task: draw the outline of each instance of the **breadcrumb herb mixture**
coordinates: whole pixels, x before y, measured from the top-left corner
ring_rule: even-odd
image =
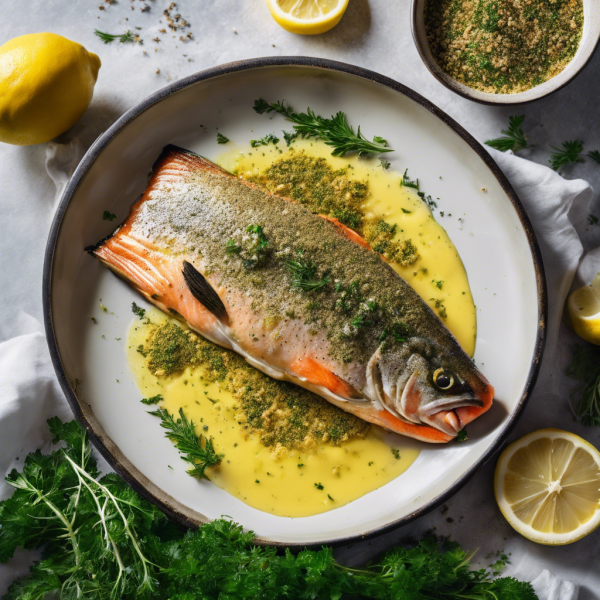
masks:
[[[560,73],[575,55],[581,39],[584,21],[582,0],[427,0],[424,13],[427,36],[433,56],[443,70],[457,80],[475,89],[490,93],[518,93],[538,85]]]
[[[332,405],[318,396],[293,384],[272,379],[249,365],[241,356],[208,341],[191,331],[184,329],[172,322],[156,325],[147,320],[146,324],[150,329],[146,344],[138,347],[138,351],[145,357],[148,368],[155,376],[164,377],[181,373],[187,367],[201,369],[201,380],[206,383],[218,383],[221,388],[231,393],[239,402],[238,420],[246,432],[258,435],[263,444],[278,453],[293,449],[303,451],[310,451],[319,443],[339,445],[352,439],[365,438],[371,426],[364,421]]]
[[[410,239],[395,240],[398,226],[389,224],[379,218],[366,218],[362,207],[369,193],[368,182],[352,180],[348,176],[349,167],[336,170],[330,166],[325,158],[317,158],[309,156],[303,151],[298,152],[292,148],[286,155],[273,163],[263,173],[256,175],[250,173],[241,175],[269,191],[278,195],[290,197],[306,207],[314,214],[325,214],[335,218],[364,237],[375,251],[383,255],[390,261],[406,266],[414,264],[418,258],[417,250]]]

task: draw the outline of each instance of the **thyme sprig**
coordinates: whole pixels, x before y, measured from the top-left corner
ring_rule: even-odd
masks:
[[[571,405],[577,420],[587,426],[600,426],[600,351],[590,346],[577,346],[572,347],[573,351],[572,360],[566,370],[567,375],[580,383],[571,394]]]
[[[503,136],[493,139],[488,140],[484,143],[500,151],[512,150],[514,152],[524,149],[528,147],[527,140],[521,126],[524,123],[525,115],[509,116],[509,125],[507,129],[500,130]]]
[[[583,143],[580,141],[574,140],[572,141],[567,141],[562,143],[562,148],[550,147],[555,151],[551,156],[549,161],[553,170],[557,171],[572,163],[581,163],[585,161],[580,155],[583,150]]]
[[[182,408],[178,409],[180,417],[176,419],[163,408],[159,408],[155,411],[150,411],[149,414],[161,418],[161,427],[167,430],[166,436],[172,441],[181,454],[181,458],[192,465],[187,473],[200,479],[208,479],[205,473],[207,468],[219,465],[224,455],[215,453],[212,438],[207,438],[201,434],[197,436],[193,420],[188,420]],[[204,438],[204,446],[201,444]]]
[[[110,43],[117,40],[121,43],[134,43],[136,40],[133,34],[129,31],[123,34],[111,34],[99,31],[95,28],[94,33],[96,35],[106,44]]]
[[[312,137],[320,139],[326,144],[334,148],[332,155],[342,157],[349,153],[356,152],[359,156],[374,155],[393,151],[388,145],[386,140],[379,136],[374,136],[373,141],[369,141],[362,133],[359,126],[356,132],[348,123],[346,115],[341,111],[329,118],[325,118],[317,114],[309,108],[304,112],[296,113],[289,105],[285,107],[284,100],[270,104],[262,98],[258,98],[254,104],[254,110],[259,114],[275,112],[280,114],[293,123],[295,132],[303,137]]]

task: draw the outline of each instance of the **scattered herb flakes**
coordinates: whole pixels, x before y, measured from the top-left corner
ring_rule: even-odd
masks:
[[[255,483],[259,484],[261,482],[257,479],[256,478]]]
[[[280,141],[278,137],[271,133],[257,140],[250,140],[250,147],[255,148],[262,146],[266,146],[272,143],[272,144],[276,145]]]
[[[302,463],[300,463],[297,465],[298,467],[299,468],[306,466]]]
[[[91,321],[95,324],[99,323],[98,322],[96,318],[92,316],[91,318],[90,316]]]
[[[323,490],[324,488],[324,486],[320,483],[314,483],[315,488],[319,490]]]
[[[103,220],[107,220],[112,222],[112,221],[116,219],[116,214],[114,214],[110,212],[107,210],[105,210],[102,216]]]
[[[99,31],[100,30],[94,29],[94,34],[100,38],[105,44],[107,44],[117,40],[121,43],[133,43],[140,40],[136,40],[133,34],[129,31],[122,34],[111,34]]]
[[[407,210],[403,208],[401,208],[402,212],[405,214],[410,214],[413,212],[408,210]]]
[[[527,148],[527,141],[524,133],[520,126],[524,123],[525,115],[520,115],[518,116],[509,116],[509,128],[501,130],[503,136],[493,139],[488,140],[484,143],[500,151],[512,150],[514,152]]]
[[[326,144],[334,148],[332,155],[344,157],[347,153],[357,152],[359,156],[371,155],[394,151],[388,145],[386,140],[378,136],[374,136],[373,141],[367,140],[362,134],[359,126],[356,133],[348,123],[345,113],[340,111],[330,118],[324,118],[314,113],[309,107],[305,113],[296,113],[289,105],[285,106],[284,101],[269,103],[261,98],[254,102],[254,109],[258,114],[277,112],[285,117],[294,124],[294,131],[303,137],[313,137],[321,140]]]
[[[391,452],[396,460],[400,460],[400,458],[401,458],[399,449],[395,448],[390,448]]]
[[[163,396],[161,394],[157,394],[157,395],[147,398],[145,398],[141,399],[141,402],[146,405],[153,405],[157,404],[163,400]]]
[[[253,224],[248,226],[245,233],[239,236],[239,242],[234,239],[229,239],[225,246],[225,252],[230,255],[237,255],[242,259],[244,268],[248,269],[252,269],[264,262],[267,256],[269,242],[263,230],[262,226]]]
[[[443,286],[443,280],[432,280],[432,282],[437,288],[441,290]]]
[[[456,439],[457,442],[463,442],[468,440],[468,437],[466,429],[462,428],[457,434]]]
[[[299,134],[297,132],[293,131],[282,131],[284,140],[285,140],[287,146],[289,147],[294,140],[296,140]]]
[[[219,144],[225,144],[229,142],[230,141],[229,138],[218,132],[216,136],[217,142]]]
[[[331,495],[327,494],[328,499],[333,502],[335,502],[333,498],[332,499]]]
[[[391,164],[390,162],[386,160],[382,157],[380,157],[380,166],[384,169],[382,170],[386,171],[390,168]]]
[[[567,141],[562,143],[562,147],[560,149],[553,146],[550,147],[555,151],[551,156],[549,161],[553,170],[558,171],[566,166],[570,164],[584,162],[584,159],[580,155],[583,150],[583,143],[576,140],[574,141]]]
[[[143,319],[146,313],[146,310],[140,307],[134,302],[132,304],[132,312],[141,319]]]
[[[406,187],[412,188],[417,190],[418,192],[419,190],[419,183],[418,178],[414,180],[411,180],[408,175],[408,168],[407,168],[402,176],[400,180],[400,185]]]

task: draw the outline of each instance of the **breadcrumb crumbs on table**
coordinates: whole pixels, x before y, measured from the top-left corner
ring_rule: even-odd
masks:
[[[446,73],[465,85],[487,93],[518,93],[536,86],[559,74],[573,58],[580,44],[584,20],[582,0],[426,0],[424,12],[425,26],[429,45],[435,60]]]

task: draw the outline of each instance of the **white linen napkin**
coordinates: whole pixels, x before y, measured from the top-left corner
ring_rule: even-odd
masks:
[[[513,185],[531,219],[541,247],[549,289],[549,316],[545,365],[552,365],[552,351],[556,344],[563,303],[575,275],[583,250],[573,224],[587,216],[591,195],[591,187],[583,180],[567,181],[549,169],[513,155],[489,150],[492,155]],[[41,326],[35,319],[22,314],[14,330],[22,335],[0,344],[0,475],[4,476],[14,467],[20,467],[25,454],[39,448],[46,452],[51,444],[45,421],[55,415],[67,420],[73,417],[54,375]],[[55,205],[81,155],[81,149],[75,141],[68,144],[48,144],[46,158],[46,168],[57,188]],[[542,564],[537,564],[537,573],[531,568],[529,573],[520,575],[524,578],[531,578],[540,600],[577,600],[578,588],[549,573]],[[6,565],[0,565],[0,596],[4,593],[11,581],[26,574],[29,555],[20,555]],[[13,491],[2,479],[0,483],[0,499],[8,497]],[[551,372],[543,369],[538,386],[551,384]],[[456,534],[460,542],[459,529]]]

